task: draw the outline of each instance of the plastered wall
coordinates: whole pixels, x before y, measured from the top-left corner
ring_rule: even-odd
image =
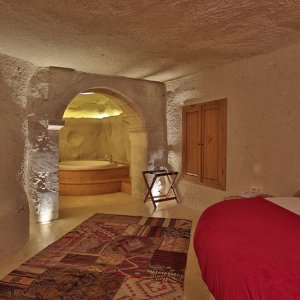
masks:
[[[28,203],[25,191],[26,189],[26,150],[28,146],[28,125],[26,115],[27,94],[29,87],[29,82],[35,70],[34,66],[28,63],[4,55],[0,55],[0,155],[0,254],[5,255],[20,248],[27,241],[29,229],[28,227],[29,219]]]
[[[125,162],[129,162],[130,158],[130,150],[128,130],[127,125],[123,120],[123,113],[122,115],[100,119],[79,119],[73,118],[69,119],[65,119],[65,125],[63,129],[61,129],[59,139],[59,153],[60,161],[73,160],[99,160],[104,159],[106,155],[111,154],[113,161]]]
[[[181,180],[177,186],[182,199],[185,203],[198,209],[202,209],[218,201],[222,200],[225,195],[236,195],[238,192],[248,190],[252,184],[263,188],[263,192],[277,196],[291,195],[300,190],[300,95],[299,91],[300,73],[300,45],[270,54],[259,56],[234,63],[179,80],[167,83],[168,98],[167,105],[168,157],[170,166],[175,170],[181,170],[181,141],[182,137],[181,110],[184,103],[202,102],[224,98],[228,100],[227,183],[227,191],[224,192]]]

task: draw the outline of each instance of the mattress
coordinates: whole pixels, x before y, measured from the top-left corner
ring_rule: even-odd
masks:
[[[300,198],[294,198],[278,197],[265,199],[261,197],[228,200],[212,205],[202,215],[197,226],[194,239],[194,246],[204,280],[216,300],[288,300],[300,299],[300,215]]]
[[[273,202],[273,203],[291,211],[299,215],[300,215],[300,197],[267,197],[266,200]]]

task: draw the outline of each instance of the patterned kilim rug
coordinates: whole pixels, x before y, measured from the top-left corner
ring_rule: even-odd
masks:
[[[124,300],[155,299],[167,300],[182,299],[183,295],[183,283],[192,222],[187,220],[101,214],[96,214],[84,222],[13,271],[0,281],[0,299],[97,299],[106,300],[113,299]]]

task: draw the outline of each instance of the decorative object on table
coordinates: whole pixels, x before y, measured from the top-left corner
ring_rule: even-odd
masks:
[[[152,202],[155,209],[157,208],[156,203],[171,200],[176,200],[180,204],[174,185],[178,176],[178,172],[171,172],[165,169],[159,169],[161,170],[147,171],[142,172],[145,183],[147,188],[147,192],[144,201],[145,202],[150,199]],[[162,185],[162,180],[164,181]]]
[[[91,217],[3,278],[0,282],[0,299],[130,299],[183,299],[183,283],[192,222],[187,220],[104,214],[96,214]]]

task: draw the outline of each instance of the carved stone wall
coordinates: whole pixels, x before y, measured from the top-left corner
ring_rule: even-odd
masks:
[[[79,93],[91,88],[106,93],[111,93],[117,100],[119,105],[126,115],[130,144],[130,153],[132,188],[134,197],[142,198],[145,193],[145,186],[141,174],[142,170],[166,164],[166,140],[164,84],[147,81],[82,73],[72,70],[57,68],[39,68],[32,78],[28,98],[28,110],[31,120],[29,127],[30,137],[30,153],[28,157],[30,169],[28,180],[30,188],[31,204],[31,211],[35,221],[44,221],[45,212],[50,220],[57,217],[58,205],[57,175],[58,163],[58,138],[45,129],[48,119],[61,119],[68,104]]]
[[[111,154],[113,161],[126,162],[130,162],[130,149],[127,124],[124,121],[124,113],[122,115],[100,119],[95,119],[73,118],[65,119],[65,127],[60,131],[59,148],[60,161],[73,160],[102,160],[106,155]]]
[[[49,120],[61,120],[66,107],[71,100],[79,93],[90,88],[97,88],[104,92],[116,94],[120,100],[119,104],[127,117],[129,136],[131,147],[131,173],[134,196],[142,199],[145,189],[141,174],[141,170],[166,163],[165,85],[149,81],[82,73],[72,70],[56,68],[38,68],[31,64],[0,54],[0,154],[0,254],[4,255],[17,250],[24,245],[28,238],[29,226],[29,206],[31,213],[31,220],[41,222],[52,220],[58,217],[58,180],[57,176],[58,164],[58,131],[51,131],[47,129]]]
[[[29,161],[28,166],[28,177],[27,175],[28,185],[29,205],[31,213],[31,221],[45,223],[50,221],[59,217],[58,188],[58,180],[57,182],[58,171],[59,151],[58,146],[59,130],[47,130],[48,124],[47,120],[39,120],[32,116],[29,119],[29,150],[28,157]]]
[[[252,186],[262,187],[264,193],[281,196],[290,196],[299,190],[300,174],[300,161],[299,157],[300,139],[300,120],[299,115],[300,107],[299,92],[300,70],[297,66],[300,64],[300,45],[295,47],[287,48],[270,54],[258,56],[206,71],[167,84],[168,96],[167,108],[169,163],[172,168],[181,170],[181,158],[182,128],[181,123],[182,105],[219,99],[227,97],[227,186],[226,191],[219,190],[189,182],[183,179],[178,182],[178,191],[184,203],[197,209],[202,210],[216,202],[223,200],[225,196],[238,194],[242,191],[247,191]]]
[[[29,230],[29,218],[28,203],[25,190],[26,184],[26,150],[28,147],[28,129],[26,113],[27,94],[30,80],[35,71],[35,66],[20,60],[3,55],[0,55],[0,155],[0,255],[5,255],[17,250],[24,245],[28,238]]]

